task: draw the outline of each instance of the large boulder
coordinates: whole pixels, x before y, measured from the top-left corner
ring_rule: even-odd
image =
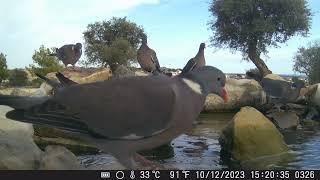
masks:
[[[264,78],[273,80],[277,80],[286,81],[285,79],[280,76],[276,74],[269,74],[263,77]]]
[[[301,99],[305,99],[307,101],[311,104],[318,107],[320,110],[320,83],[316,84],[314,84],[309,86],[305,88],[302,88],[300,92],[299,98]]]
[[[229,98],[228,102],[225,103],[222,98],[214,94],[210,94],[208,95],[205,103],[204,110],[206,112],[221,112],[236,111],[240,109],[241,107],[245,106],[249,106],[258,107],[266,103],[266,95],[262,88],[257,81],[250,79],[238,79],[240,80],[232,79],[231,78],[226,80],[226,90],[228,94]]]
[[[72,69],[67,68],[63,70],[65,71],[60,72],[66,77],[69,78],[74,81],[78,83],[89,83],[98,81],[102,81],[110,78],[112,74],[111,75],[111,71],[107,68],[91,69],[85,69],[83,68],[74,70]],[[54,75],[57,73],[53,72],[46,75],[49,79],[53,79],[57,80],[56,76]]]
[[[23,123],[6,119],[4,114],[13,109],[6,106],[0,106],[0,169],[24,170],[28,170],[37,169],[40,163],[41,151],[34,142],[32,136],[33,138],[33,128],[31,124]]]
[[[280,154],[286,153],[289,149],[284,140],[282,135],[275,126],[272,122],[256,109],[251,107],[243,107],[233,118],[223,130],[221,135],[219,139],[222,149],[222,154],[235,160],[243,164],[249,161],[253,161],[259,158],[267,156],[276,156]]]
[[[47,146],[44,153],[39,148],[35,143],[33,139],[34,134],[34,130],[32,124],[24,123],[16,121],[10,120],[4,118],[6,113],[13,109],[6,106],[0,106],[0,169],[17,170],[35,170],[39,169],[52,170],[63,169],[67,170],[78,169],[83,169],[74,154],[65,148],[60,146]]]

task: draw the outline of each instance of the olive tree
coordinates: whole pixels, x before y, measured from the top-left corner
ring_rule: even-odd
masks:
[[[118,18],[114,17],[107,21],[97,22],[88,25],[87,29],[84,33],[85,45],[85,50],[87,57],[85,64],[92,64],[104,66],[110,66],[111,71],[115,71],[116,67],[121,64],[122,65],[128,65],[131,63],[136,61],[136,53],[140,42],[142,38],[145,34],[143,28],[135,23],[128,20],[124,17],[125,18]]]
[[[311,13],[305,0],[212,0],[209,9],[213,17],[209,22],[210,29],[214,32],[210,39],[211,45],[221,48],[229,48],[236,51],[242,51],[244,59],[250,60],[254,63],[261,73],[264,76],[272,72],[261,58],[261,53],[267,55],[269,46],[275,47],[279,47],[279,43],[284,43],[293,36],[298,35],[306,36],[310,30]]]

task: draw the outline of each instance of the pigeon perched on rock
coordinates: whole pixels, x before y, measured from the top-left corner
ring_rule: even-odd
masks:
[[[156,52],[147,45],[147,38],[145,35],[142,40],[142,43],[140,47],[137,52],[137,56],[138,62],[143,70],[147,71],[148,72],[158,74],[161,72],[160,67],[160,65],[157,57]]]
[[[82,45],[81,43],[77,43],[75,44],[68,44],[63,46],[59,48],[56,48],[56,52],[52,54],[49,55],[51,56],[55,56],[60,60],[61,60],[66,67],[67,67],[68,64],[71,64],[73,67],[80,58],[82,54]]]
[[[300,93],[301,88],[305,87],[305,83],[303,81],[291,82],[285,80],[281,78],[273,78],[271,77],[276,76],[272,74],[270,74],[262,78],[262,79],[260,83],[270,101],[273,103],[286,103],[295,102],[297,99]]]
[[[225,74],[217,68],[209,66],[205,66],[188,73],[179,75],[171,78],[161,74],[157,76],[143,76],[127,77],[119,79],[102,81],[84,84],[75,84],[59,89],[53,96],[35,97],[24,97],[18,96],[0,95],[0,104],[10,106],[15,109],[5,115],[9,119],[58,128],[74,132],[78,132],[81,137],[93,143],[106,153],[109,153],[118,159],[121,164],[130,169],[135,169],[139,167],[139,162],[135,161],[136,152],[157,147],[169,142],[178,136],[192,128],[192,125],[202,110],[206,97],[210,93],[215,93],[227,101],[227,94],[224,87],[226,79]]]
[[[195,57],[190,59],[187,63],[183,69],[181,73],[186,73],[198,68],[201,67],[205,66],[206,64],[204,55],[205,43],[201,43],[199,47],[199,50]]]

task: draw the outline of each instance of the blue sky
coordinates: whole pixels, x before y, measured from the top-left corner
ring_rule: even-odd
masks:
[[[13,0],[2,2],[0,14],[1,21],[0,30],[0,52],[7,54],[7,61],[9,68],[24,67],[32,63],[32,55],[42,44],[48,47],[59,47],[67,43],[83,42],[83,34],[87,25],[96,21],[109,20],[112,16],[121,17],[126,16],[132,21],[143,26],[149,37],[148,42],[150,47],[156,50],[160,64],[167,67],[182,68],[189,59],[195,55],[201,42],[207,42],[212,32],[208,28],[207,23],[211,17],[208,8],[210,0],[80,0],[54,0]],[[309,6],[314,14],[309,37],[295,37],[291,39],[285,44],[281,44],[279,49],[269,48],[269,58],[263,57],[271,70],[275,73],[288,74],[292,74],[292,58],[299,47],[307,45],[309,41],[320,40],[320,1],[316,0],[309,0]],[[226,49],[222,50],[207,47],[205,53],[207,64],[218,67],[225,72],[244,72],[248,69],[254,67],[253,63],[242,61],[241,53],[233,53]]]

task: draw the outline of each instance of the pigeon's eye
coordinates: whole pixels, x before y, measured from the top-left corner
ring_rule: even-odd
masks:
[[[222,79],[219,77],[218,76],[217,81],[220,81]]]

